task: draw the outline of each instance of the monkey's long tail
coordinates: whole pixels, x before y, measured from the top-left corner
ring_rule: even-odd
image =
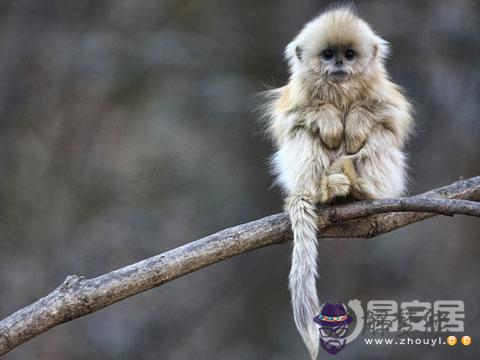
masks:
[[[293,196],[287,200],[287,209],[289,213],[292,225],[294,240],[291,269],[289,277],[289,286],[294,318],[297,328],[301,335],[310,354],[312,360],[316,359],[319,348],[319,336],[318,331],[313,319],[318,313],[320,307],[316,289],[317,267],[317,217],[314,204],[308,199],[298,196]]]

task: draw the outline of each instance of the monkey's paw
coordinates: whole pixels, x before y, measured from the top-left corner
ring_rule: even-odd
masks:
[[[354,108],[347,116],[345,122],[345,142],[346,150],[348,154],[353,154],[358,152],[364,145],[366,141],[370,131],[373,125],[372,119],[370,119],[369,114],[366,110],[359,108]]]
[[[341,113],[332,104],[323,104],[310,109],[305,116],[306,123],[314,135],[319,135],[324,145],[329,149],[335,149],[341,146],[344,127],[342,121]]]
[[[336,119],[330,119],[323,122],[319,128],[319,134],[322,141],[327,148],[331,149],[335,149],[340,147],[342,139],[343,131],[343,125],[341,121]]]
[[[342,120],[342,116],[339,110],[330,104],[325,104],[319,107],[318,112],[318,117],[317,119],[320,137],[325,146],[330,149],[336,149],[341,145],[344,128]]]
[[[345,133],[345,142],[346,150],[347,154],[354,154],[358,152],[364,145],[366,141],[367,137],[367,134],[363,132],[359,131],[353,132],[349,131],[348,132],[346,128]]]

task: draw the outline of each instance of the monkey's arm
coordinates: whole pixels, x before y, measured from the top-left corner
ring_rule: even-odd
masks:
[[[284,144],[286,140],[293,136],[293,135],[299,127],[299,123],[298,118],[295,113],[288,113],[284,112],[276,115],[271,118],[269,126],[269,133],[275,144],[279,148]]]
[[[407,179],[405,160],[405,156],[402,150],[407,137],[412,129],[411,107],[407,100],[393,84],[385,93],[383,101],[374,103],[369,106],[358,108],[353,108],[348,115],[346,121],[346,147],[350,146],[349,152],[355,153],[349,160],[342,165],[342,171],[350,178],[353,197],[360,199],[376,199],[401,195],[405,191]]]
[[[400,147],[401,142],[396,133],[384,125],[378,125],[372,129],[362,149],[352,157],[352,161],[344,167],[344,172],[350,179],[352,185],[351,190],[352,196],[358,199],[377,199],[400,196],[404,193],[406,186],[407,179],[406,170],[406,158]]]
[[[401,147],[410,133],[412,128],[411,105],[396,85],[392,83],[388,83],[380,97],[374,99],[362,101],[354,105],[349,111],[346,116],[345,123],[345,143],[347,154],[353,154],[359,151],[364,144],[373,128],[380,125],[392,132],[394,136],[394,142],[397,147]]]

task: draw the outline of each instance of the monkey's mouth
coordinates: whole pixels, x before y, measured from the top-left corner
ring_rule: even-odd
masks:
[[[329,73],[331,79],[334,81],[343,81],[348,79],[349,75],[349,74],[347,71],[343,70],[335,70],[335,71]]]

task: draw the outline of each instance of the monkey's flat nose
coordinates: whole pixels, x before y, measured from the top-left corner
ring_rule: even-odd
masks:
[[[342,66],[343,64],[342,59],[341,61],[340,59],[336,61],[335,65],[338,66]]]

